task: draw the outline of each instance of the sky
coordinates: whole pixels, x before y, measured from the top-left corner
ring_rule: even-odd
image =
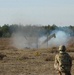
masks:
[[[29,24],[34,25],[52,25],[54,24],[58,26],[63,26],[74,25],[74,0],[0,0],[0,26],[6,24],[10,24],[10,25],[12,24],[16,24],[29,25]]]

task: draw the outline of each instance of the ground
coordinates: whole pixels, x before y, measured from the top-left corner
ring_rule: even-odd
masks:
[[[9,38],[0,38],[0,53],[4,55],[6,55],[6,57],[4,57],[4,58],[0,60],[0,75],[57,75],[56,71],[55,71],[53,66],[54,62],[54,56],[56,55],[57,51],[58,48],[56,47],[54,47],[46,49],[47,48],[43,49],[45,48],[41,49],[18,49],[11,46],[11,39]],[[74,74],[74,45],[70,45],[72,46],[68,46],[67,49],[68,52],[71,56],[73,60],[72,71],[71,70],[72,75]]]

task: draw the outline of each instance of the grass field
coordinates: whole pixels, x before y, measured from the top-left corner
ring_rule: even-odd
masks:
[[[4,57],[4,58],[0,60],[0,75],[57,75],[55,71],[53,66],[54,62],[54,57],[57,52],[57,49],[59,48],[55,47],[54,47],[46,49],[47,48],[43,49],[21,49],[19,50],[11,46],[11,42],[12,43],[10,38],[0,38],[0,53],[4,55],[6,55],[6,57]],[[70,40],[69,46],[67,48],[68,53],[70,54],[73,60],[72,73],[72,75],[74,74],[74,46],[73,42],[74,44],[74,39],[72,39],[72,43]]]

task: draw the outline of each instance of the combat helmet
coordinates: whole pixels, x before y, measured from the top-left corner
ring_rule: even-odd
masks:
[[[66,49],[65,45],[61,45],[60,47],[59,45],[59,51],[63,51],[63,53]]]

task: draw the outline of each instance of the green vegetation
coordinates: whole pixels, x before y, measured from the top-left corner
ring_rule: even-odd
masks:
[[[12,24],[13,25],[5,24],[2,26],[0,26],[0,37],[11,37],[12,34],[16,32],[20,32],[18,31],[24,32],[28,37],[29,34],[31,36],[35,34],[36,36],[36,33],[40,36],[44,35],[49,34],[53,31],[56,30],[60,30],[68,33],[69,35],[74,36],[74,26],[70,25],[71,26],[59,27],[58,26],[54,24],[53,25],[49,25],[45,26],[47,25],[43,26],[39,26],[33,25],[34,26],[29,25],[23,26],[25,25]],[[27,35],[27,34],[28,34],[28,35]]]

